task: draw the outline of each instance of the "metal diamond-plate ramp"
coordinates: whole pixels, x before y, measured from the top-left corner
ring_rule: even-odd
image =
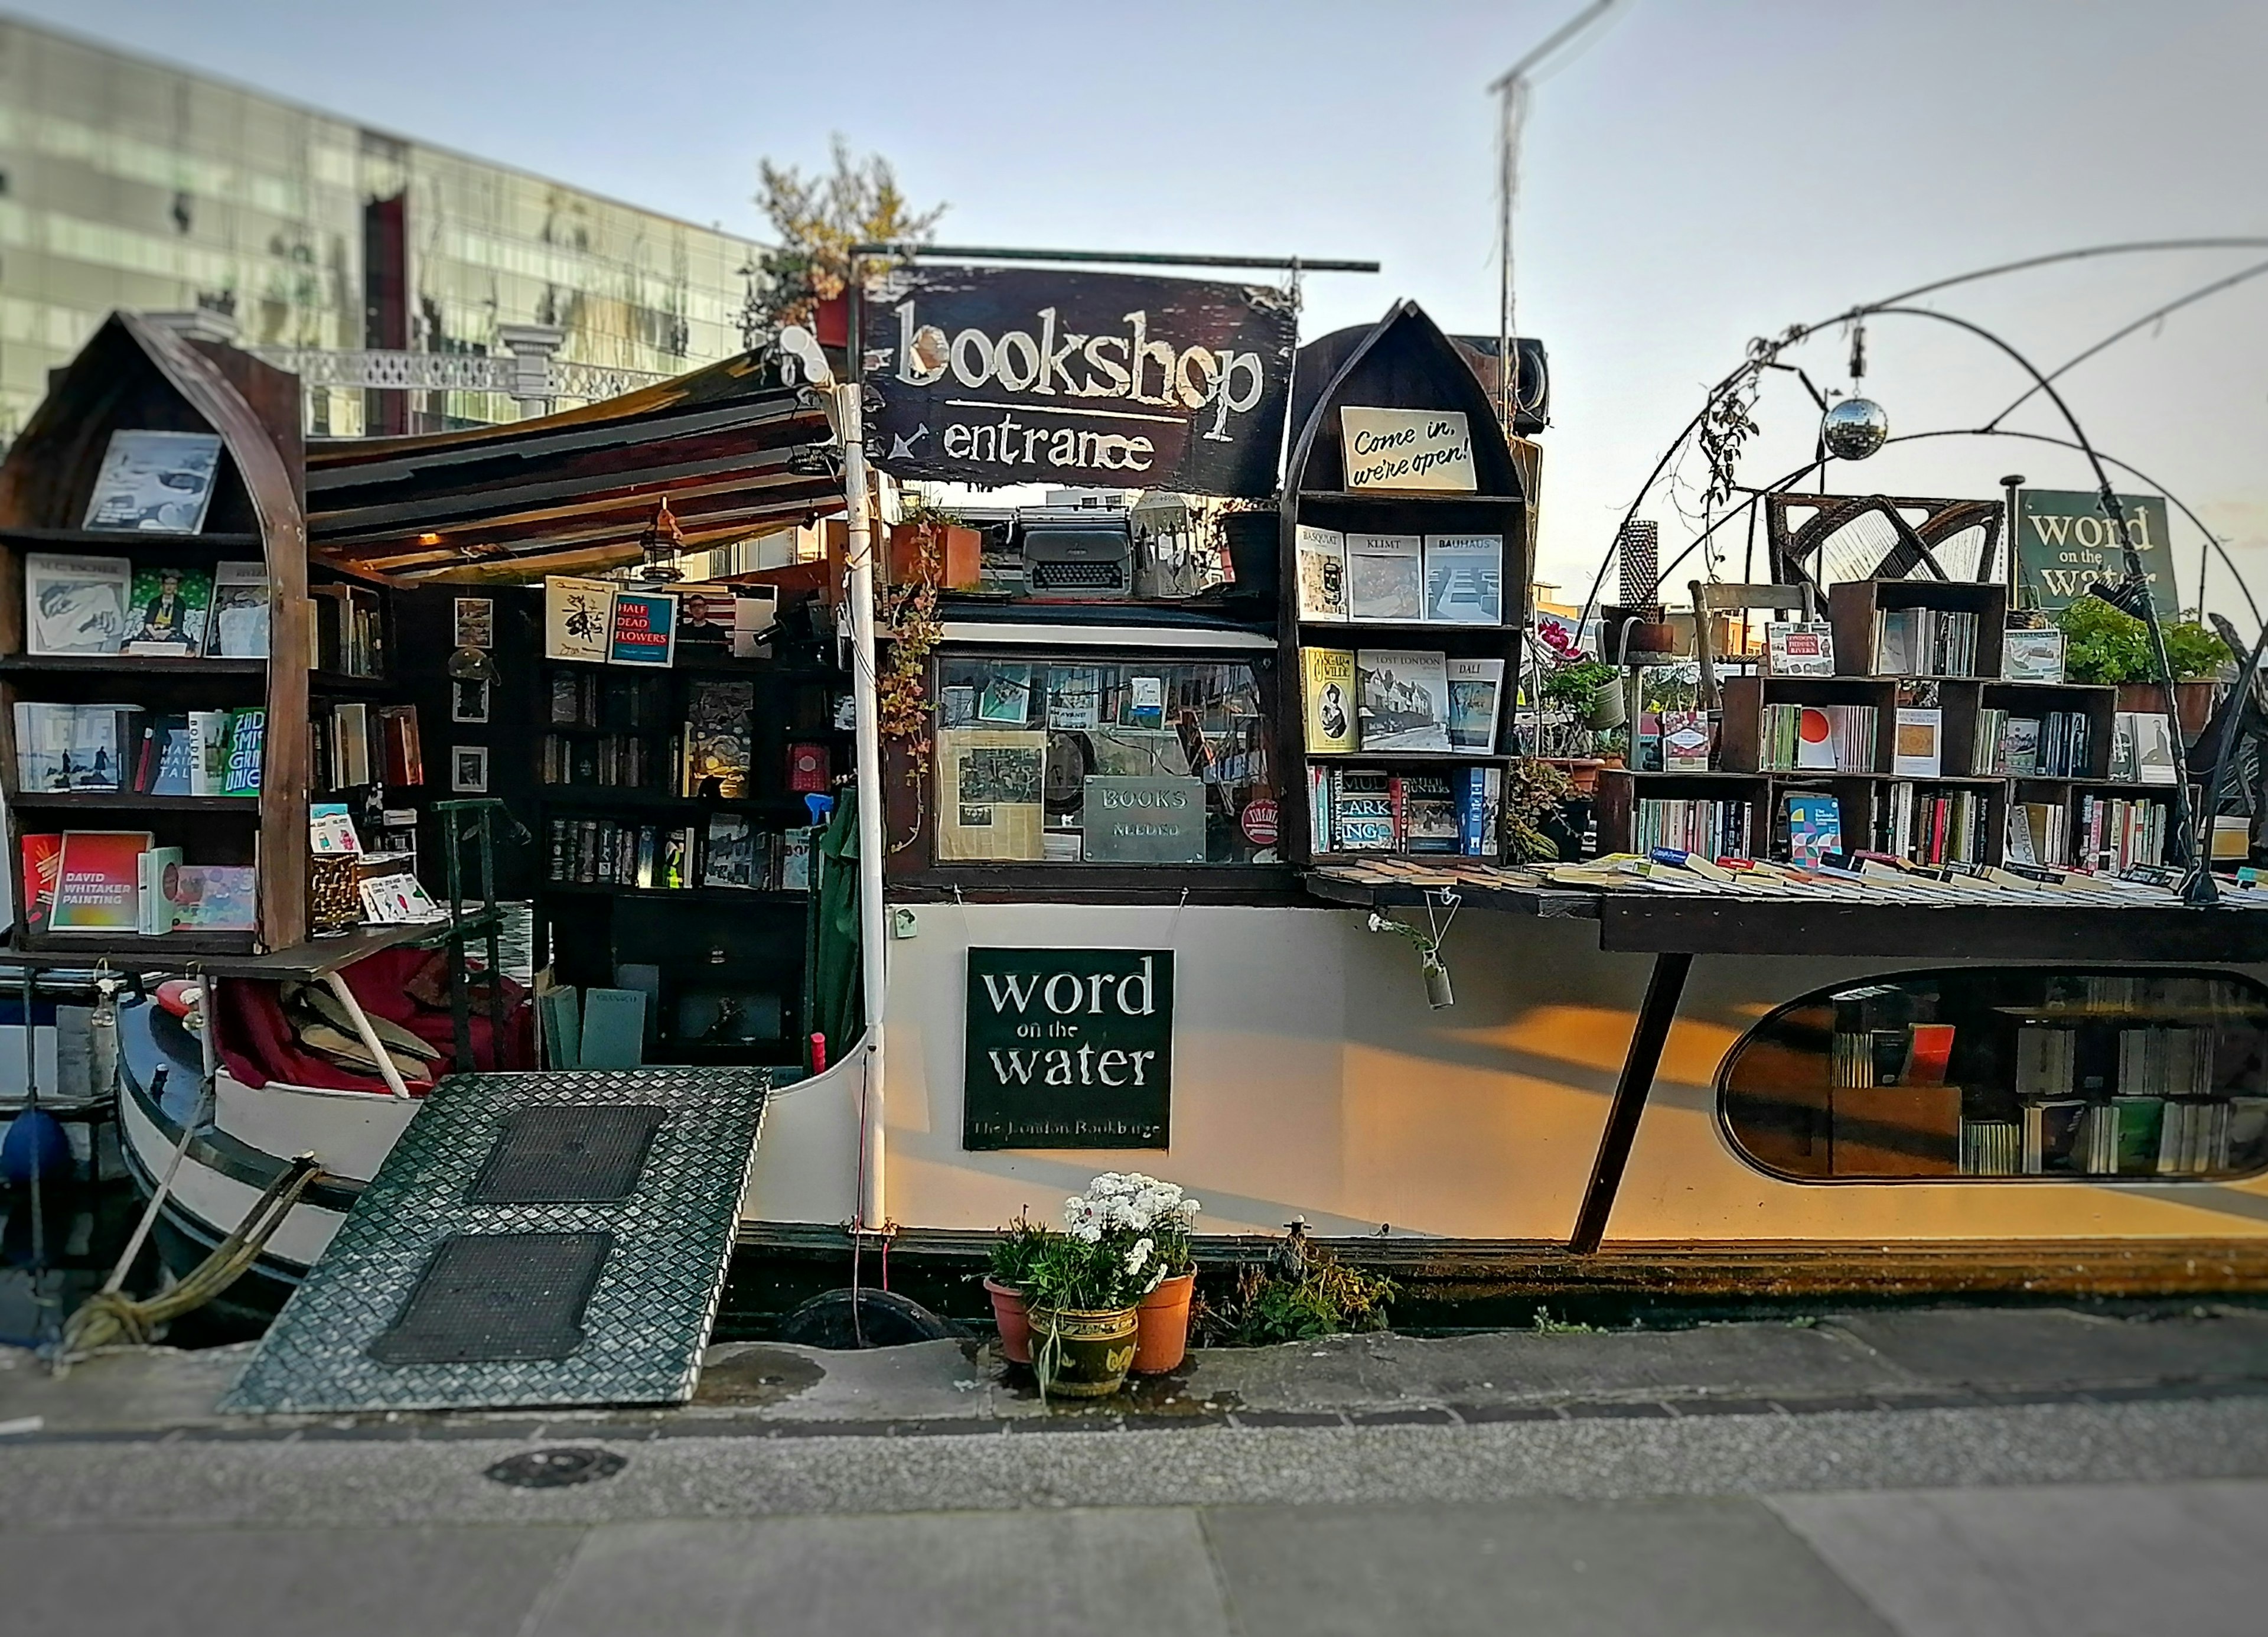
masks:
[[[451,1076],[436,1088],[359,1198],[328,1251],[290,1299],[220,1410],[239,1412],[306,1412],[684,1402],[690,1397],[718,1309],[770,1084],[765,1069],[646,1068],[624,1071]],[[371,1355],[372,1345],[395,1323],[442,1242],[453,1235],[601,1233],[615,1241],[580,1320],[588,1339],[565,1359],[387,1366]],[[608,1203],[472,1204],[474,1184],[514,1110],[577,1104],[658,1105],[666,1110],[630,1197]]]

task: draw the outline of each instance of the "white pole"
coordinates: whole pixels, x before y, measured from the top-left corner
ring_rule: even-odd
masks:
[[[859,386],[856,379],[835,388],[845,472],[850,610],[852,623],[864,1037],[858,1228],[878,1230],[888,1222],[886,1184],[884,1014],[886,994],[886,917],[883,893],[885,821],[880,739],[873,535]]]

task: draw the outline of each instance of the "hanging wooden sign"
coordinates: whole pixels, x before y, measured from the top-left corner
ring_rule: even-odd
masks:
[[[1172,950],[971,948],[967,954],[963,1148],[1167,1148],[1169,1141],[1175,958]]]
[[[1032,482],[1164,490],[1184,494],[1263,496],[1273,492],[1297,327],[1292,298],[1273,288],[1188,280],[1011,268],[923,267],[894,275],[881,294],[867,298],[863,342],[870,390],[882,401],[866,422],[873,463],[898,478],[942,479],[991,486]]]

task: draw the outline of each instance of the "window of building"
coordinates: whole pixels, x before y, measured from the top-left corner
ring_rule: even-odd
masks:
[[[1980,1179],[2220,1181],[2268,1169],[2268,987],[2233,972],[1968,968],[1894,974],[1819,991],[1772,1011],[1727,1057],[1719,1079],[1721,1126],[1737,1153],[1772,1175],[1804,1182]]]
[[[1201,866],[1273,862],[1277,855],[1271,749],[1258,679],[1248,663],[1054,656],[942,660],[936,667],[935,861]]]

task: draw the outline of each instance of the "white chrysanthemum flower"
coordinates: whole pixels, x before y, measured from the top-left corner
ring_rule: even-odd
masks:
[[[1194,1198],[1185,1198],[1180,1202],[1179,1208],[1185,1218],[1193,1219],[1202,1209],[1201,1203]]]
[[[1165,1273],[1163,1265],[1160,1264],[1152,1272],[1142,1293],[1145,1295],[1155,1291],[1164,1280]]]
[[[1072,1230],[1075,1235],[1083,1242],[1091,1244],[1098,1242],[1101,1236],[1101,1229],[1094,1223],[1086,1223],[1079,1226]]]
[[[1138,1273],[1148,1260],[1154,1248],[1153,1241],[1145,1237],[1137,1241],[1128,1252],[1125,1264],[1127,1274],[1131,1275]]]

